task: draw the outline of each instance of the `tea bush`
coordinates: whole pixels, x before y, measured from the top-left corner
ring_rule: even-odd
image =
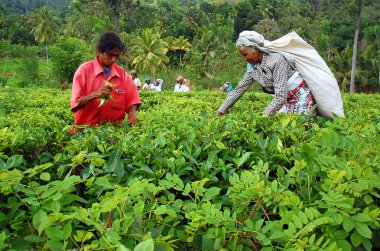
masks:
[[[380,128],[380,95],[344,95],[346,117],[329,120],[318,117],[313,120],[302,116],[278,114],[272,117],[262,116],[261,112],[270,100],[270,95],[247,92],[226,117],[210,118],[226,96],[222,93],[202,91],[179,94],[170,92],[141,94],[143,102],[138,112],[139,126],[130,127],[125,123],[118,125],[107,124],[72,135],[67,133],[74,120],[69,108],[70,93],[51,89],[1,88],[0,95],[0,248],[10,250],[206,250],[367,250],[379,248]]]

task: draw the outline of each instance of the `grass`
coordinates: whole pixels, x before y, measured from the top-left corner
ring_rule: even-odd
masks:
[[[4,71],[5,74],[6,73],[13,73],[17,72],[18,64],[18,63],[20,60],[19,58],[15,58],[1,57],[0,60],[0,68],[2,76]],[[49,72],[49,68],[47,65],[46,58],[40,58],[39,61],[39,74],[46,74]]]
[[[48,74],[49,70],[50,67],[47,64],[46,58],[40,58],[39,63],[39,74]],[[50,63],[51,65],[51,62]]]
[[[16,72],[18,59],[10,58],[0,58],[0,66],[1,74],[3,75],[5,73],[12,73]]]
[[[18,67],[18,63],[20,60],[19,58],[15,58],[1,57],[0,60],[0,79],[1,83],[4,83],[4,85],[14,85],[20,80],[18,74],[17,75]],[[48,67],[46,62],[46,58],[40,58],[39,61],[39,75],[44,75],[46,76],[49,72],[49,67]]]

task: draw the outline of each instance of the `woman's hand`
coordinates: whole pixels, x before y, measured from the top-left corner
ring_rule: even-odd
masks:
[[[111,93],[112,89],[112,87],[110,86],[102,86],[102,87],[98,89],[98,90],[94,92],[94,97],[97,98],[102,98],[106,96],[107,94]]]
[[[139,121],[136,115],[137,106],[136,105],[132,105],[129,110],[128,113],[128,124],[131,125],[136,125]]]
[[[218,111],[216,113],[211,116],[207,117],[210,119],[214,119],[219,117],[223,115],[224,114]]]
[[[80,101],[78,105],[75,109],[77,109],[82,107],[91,101],[96,98],[102,98],[110,94],[112,90],[112,87],[110,86],[102,86],[102,87],[97,90],[98,91],[93,92],[88,95],[83,97]]]
[[[128,124],[131,125],[136,125],[139,121],[135,113],[136,112],[130,112],[128,115]]]

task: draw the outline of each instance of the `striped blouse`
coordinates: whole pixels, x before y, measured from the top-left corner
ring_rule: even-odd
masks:
[[[274,96],[270,104],[265,108],[264,113],[270,115],[274,115],[285,104],[287,97],[287,80],[293,75],[295,71],[290,63],[279,53],[267,53],[263,52],[263,57],[262,62],[255,64],[253,70],[249,72],[247,72],[236,88],[233,91],[229,92],[227,98],[218,110],[220,112],[224,114],[236,103],[252,84],[255,80],[266,89],[274,91]]]

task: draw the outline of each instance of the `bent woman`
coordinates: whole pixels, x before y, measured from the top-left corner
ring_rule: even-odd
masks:
[[[307,114],[311,111],[315,101],[311,92],[307,84],[293,66],[281,53],[270,51],[263,47],[264,43],[264,37],[255,31],[245,31],[239,34],[236,44],[237,50],[242,55],[243,60],[247,62],[247,71],[243,78],[235,89],[228,93],[227,98],[217,111],[218,115],[226,114],[231,107],[236,103],[252,84],[255,80],[262,86],[264,91],[273,94],[273,98],[271,102],[264,110],[264,114],[273,115],[278,112],[282,112],[290,114],[296,113]]]

